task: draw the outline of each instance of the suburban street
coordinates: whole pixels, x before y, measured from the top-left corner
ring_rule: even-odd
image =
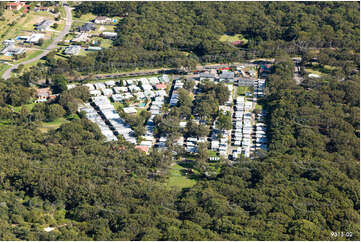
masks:
[[[12,66],[4,72],[2,78],[6,80],[10,77],[12,71],[18,68],[18,66],[22,64],[24,65],[29,64],[38,60],[45,56],[50,52],[57,47],[58,42],[60,42],[70,30],[72,23],[72,17],[71,8],[68,6],[64,6],[64,7],[66,14],[66,23],[64,29],[60,32],[58,36],[54,38],[53,42],[49,45],[47,49],[45,50],[39,55],[31,59],[22,62]]]

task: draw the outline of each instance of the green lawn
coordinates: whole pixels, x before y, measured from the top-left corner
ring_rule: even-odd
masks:
[[[80,15],[82,16],[78,18],[78,17],[73,16],[73,20],[76,21],[83,21],[81,22],[85,21],[84,22],[92,20],[96,18],[96,15],[92,14],[93,13],[90,13],[86,14]]]
[[[0,63],[0,78],[2,76],[5,71],[9,68],[11,67],[9,65]]]
[[[120,102],[115,102],[113,103],[112,103],[116,111],[117,110],[118,110],[119,107],[123,108],[124,106],[125,105]]]
[[[39,128],[43,133],[47,132],[51,129],[55,129],[59,128],[62,124],[69,122],[69,121],[64,118],[59,118],[54,121],[50,122],[42,122],[42,124],[40,128]]]
[[[308,73],[316,74],[317,75],[322,76],[324,73],[321,72],[311,68],[305,68],[305,71]]]
[[[21,106],[13,107],[14,111],[19,112],[20,112],[21,108],[24,107],[30,112],[34,106],[35,104],[36,103],[32,103],[30,104],[26,104]]]
[[[262,110],[263,108],[264,107],[260,104],[256,104],[256,105],[255,109]]]
[[[218,39],[222,42],[228,42],[241,41],[239,40],[243,41],[243,44],[245,44],[249,41],[243,37],[242,34],[230,35],[225,34],[223,35]]]
[[[210,157],[214,157],[217,156],[217,152],[212,150],[209,150],[208,153]]]
[[[250,88],[246,86],[240,86],[238,87],[237,88],[237,94],[238,96],[245,95],[246,92],[250,92]]]
[[[113,45],[113,41],[109,39],[102,39],[101,42],[100,47],[104,48],[108,48],[112,46]]]
[[[184,168],[178,164],[176,164],[169,169],[169,177],[167,181],[167,186],[170,187],[175,187],[180,189],[187,188],[194,186],[196,184],[196,180],[191,179],[187,178],[184,174],[182,174],[181,170],[185,169]]]
[[[42,43],[41,48],[45,49],[50,45],[53,40],[51,37],[50,39],[48,39],[44,40],[43,45]]]
[[[27,60],[29,60],[39,55],[44,51],[42,50],[36,50],[32,52],[24,58],[16,61],[16,62],[13,63],[16,64],[17,64]]]
[[[305,70],[308,74],[309,73],[320,75],[320,76],[329,74],[334,70],[338,69],[339,67],[332,66],[328,65],[320,65],[320,64],[316,62],[312,62],[307,64]]]

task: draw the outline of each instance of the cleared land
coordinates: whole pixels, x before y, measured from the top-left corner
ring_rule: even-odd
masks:
[[[40,128],[39,128],[41,132],[45,133],[49,131],[51,129],[55,129],[59,128],[62,124],[69,122],[67,119],[63,118],[59,118],[51,122],[42,122],[42,124]]]
[[[230,35],[225,34],[223,35],[218,39],[222,42],[229,42],[242,41],[242,44],[245,44],[249,41],[243,37],[242,34]]]
[[[167,186],[171,187],[175,187],[180,189],[187,188],[194,186],[196,184],[196,180],[194,180],[189,178],[181,171],[186,169],[178,164],[176,164],[169,169],[169,177],[167,182]]]
[[[250,88],[246,86],[240,86],[238,87],[237,88],[237,94],[238,96],[245,95],[246,92],[250,92]]]

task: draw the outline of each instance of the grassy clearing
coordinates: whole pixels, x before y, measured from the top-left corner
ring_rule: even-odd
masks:
[[[125,105],[120,102],[115,102],[113,103],[112,103],[116,111],[117,110],[119,109],[117,108],[123,108],[124,106]]]
[[[208,153],[210,157],[214,157],[217,156],[217,152],[212,150],[209,150]]]
[[[260,110],[264,109],[263,108],[263,106],[262,105],[257,103],[255,109]]]
[[[10,68],[10,66],[6,64],[0,64],[0,76],[2,76],[5,71],[9,68]]]
[[[19,112],[21,112],[19,111],[23,108],[21,107],[24,107],[30,112],[34,106],[35,104],[36,103],[32,103],[30,104],[26,104],[21,106],[13,107],[14,111]]]
[[[310,68],[305,68],[305,70],[307,73],[314,74],[321,76],[325,74],[317,70]]]
[[[183,167],[178,164],[175,165],[170,168],[169,173],[169,177],[167,181],[167,186],[170,187],[174,187],[179,189],[188,188],[193,186],[196,184],[196,180],[190,179],[186,177],[187,176],[182,173],[182,170],[184,170],[184,167]]]
[[[218,39],[222,42],[227,42],[242,41],[244,45],[245,44],[249,41],[243,37],[242,34],[230,35],[225,34],[223,35]]]
[[[103,48],[108,48],[112,47],[113,43],[113,41],[109,39],[102,39],[101,41],[101,45],[99,45]]]
[[[240,86],[238,87],[237,88],[237,94],[238,96],[245,95],[246,92],[250,92],[250,88],[246,86]]]
[[[60,127],[63,124],[69,122],[69,121],[64,118],[59,118],[51,122],[43,122],[41,123],[41,127],[39,128],[41,132],[45,133],[52,129],[56,129]]]
[[[86,21],[84,22],[92,20],[96,18],[96,15],[95,15],[91,13],[87,13],[89,14],[84,14],[79,17],[77,17],[73,16],[73,20],[76,21]]]
[[[316,74],[322,76],[322,75],[326,75],[332,73],[332,71],[339,69],[339,67],[332,66],[328,65],[320,65],[319,63],[315,62],[311,62],[306,65],[305,71],[308,73]]]
[[[29,60],[39,55],[44,51],[42,50],[30,50],[29,52],[28,50],[26,57],[23,59],[17,60],[19,61],[14,62],[14,64],[17,64],[27,60]]]
[[[52,43],[53,39],[54,38],[52,38],[44,40],[43,45],[42,43],[41,48],[45,49]]]

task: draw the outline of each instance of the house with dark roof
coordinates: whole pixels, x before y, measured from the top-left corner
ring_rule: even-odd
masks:
[[[219,77],[219,79],[226,80],[234,79],[234,72],[226,71],[227,70],[223,71],[222,72]]]
[[[86,23],[78,28],[78,32],[87,32],[95,30],[96,28],[93,23],[89,23],[91,22],[87,23]]]
[[[49,30],[50,26],[54,23],[52,21],[48,20],[43,20],[41,23],[37,24],[36,29],[37,30],[41,31],[45,31]]]
[[[215,81],[213,80],[217,77],[215,76],[217,75],[206,72],[202,72],[204,73],[200,73],[200,81],[205,80],[203,79],[207,79],[211,81]]]

